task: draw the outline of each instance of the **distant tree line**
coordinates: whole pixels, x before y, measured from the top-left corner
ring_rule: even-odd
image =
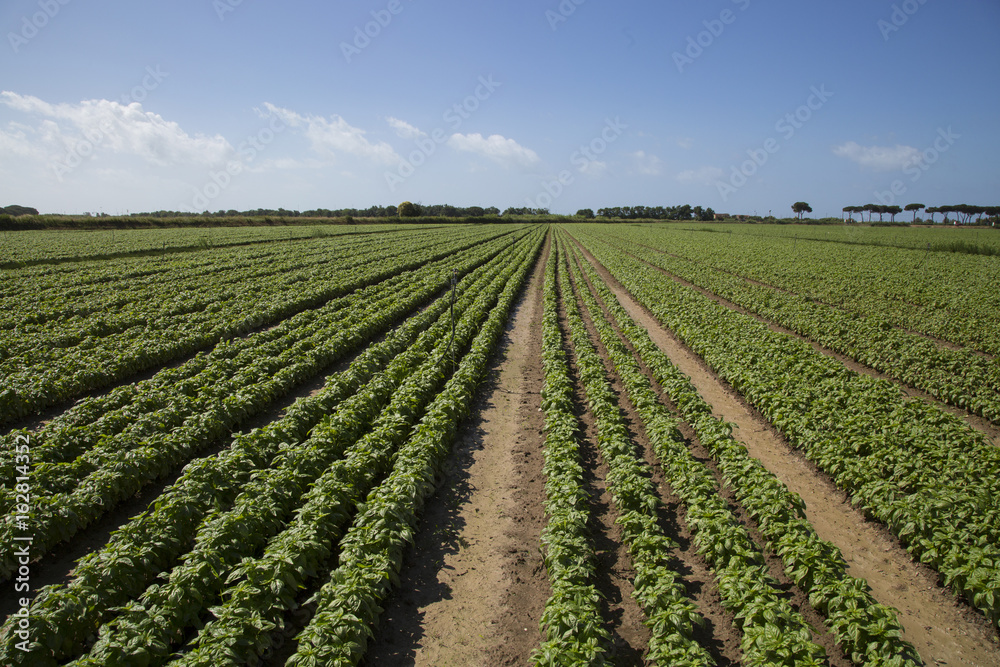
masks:
[[[590,209],[582,209],[575,213],[577,217],[588,219],[599,218],[629,220],[644,219],[667,220],[687,220],[710,221],[715,220],[716,214],[712,208],[705,208],[686,204],[675,206],[628,206],[601,208],[596,214]]]
[[[944,215],[943,224],[949,223],[949,214],[956,214],[956,224],[969,224],[973,222],[973,217],[976,216],[976,224],[981,223],[985,215],[988,219],[1000,218],[1000,206],[980,206],[963,204],[934,207],[927,207],[923,204],[917,203],[911,203],[903,207],[892,205],[868,204],[861,206],[848,206],[843,208],[848,220],[852,222],[854,213],[860,214],[860,221],[864,222],[864,213],[868,213],[868,222],[871,222],[874,214],[879,215],[879,222],[884,222],[884,216],[889,214],[891,222],[895,222],[895,216],[905,211],[913,213],[912,222],[916,221],[917,212],[924,209],[930,216],[931,223],[935,222],[935,215],[939,213]]]
[[[24,215],[39,215],[38,209],[16,205],[9,206],[0,208],[0,214],[13,216],[16,217]]]
[[[133,213],[132,217],[159,217],[168,218],[191,217],[214,217],[295,218],[299,217],[314,218],[394,218],[399,216],[397,205],[380,206],[375,205],[364,209],[356,208],[327,209],[321,208],[303,211],[280,209],[255,209],[240,211],[231,209],[197,214],[172,211],[158,211],[151,213]],[[432,205],[413,204],[417,207],[418,216],[455,218],[478,217],[501,214],[497,207],[458,207],[444,204]]]

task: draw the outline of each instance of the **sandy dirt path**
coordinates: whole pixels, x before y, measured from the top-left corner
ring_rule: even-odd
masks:
[[[474,417],[463,426],[445,482],[428,504],[413,547],[406,559],[395,596],[388,605],[379,630],[366,656],[366,665],[488,666],[525,665],[542,640],[538,625],[550,590],[540,551],[540,536],[544,521],[543,434],[544,417],[539,404],[544,372],[541,363],[542,286],[548,250],[547,245],[509,324],[488,379],[473,410]]]

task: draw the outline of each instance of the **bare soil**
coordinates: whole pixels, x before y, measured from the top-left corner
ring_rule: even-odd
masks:
[[[850,575],[866,579],[880,602],[896,608],[906,639],[914,644],[925,663],[975,666],[1000,665],[1000,636],[985,618],[938,583],[937,573],[912,559],[893,536],[880,524],[868,520],[848,502],[845,494],[824,474],[788,443],[766,419],[744,401],[741,396],[711,370],[706,363],[663,326],[613,278],[593,256],[583,252],[634,320],[649,331],[654,341],[680,370],[689,376],[703,398],[713,406],[716,416],[736,424],[734,435],[747,446],[750,454],[758,459],[807,504],[809,519],[821,538],[838,546],[844,554]]]
[[[526,664],[543,639],[538,624],[550,590],[540,550],[540,534],[545,523],[543,462],[544,416],[540,408],[543,377],[541,358],[542,285],[548,250],[547,246],[507,329],[489,379],[474,408],[475,417],[463,426],[445,483],[428,504],[413,548],[409,550],[395,595],[388,605],[364,663],[370,665],[498,666]]]

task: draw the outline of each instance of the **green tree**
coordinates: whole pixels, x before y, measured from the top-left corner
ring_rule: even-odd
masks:
[[[586,208],[588,209],[582,209],[577,211],[576,216],[577,217],[588,219],[594,219],[595,215],[592,209]]]
[[[416,217],[420,216],[420,210],[418,206],[408,201],[404,201],[397,207],[398,217]]]
[[[793,212],[797,213],[800,220],[801,220],[804,213],[809,212],[810,214],[813,210],[809,204],[805,202],[800,201],[793,204],[792,207]]]
[[[926,207],[922,204],[916,203],[910,203],[912,204],[907,204],[904,208],[905,211],[913,211],[913,222],[915,222],[917,211],[924,209]]]

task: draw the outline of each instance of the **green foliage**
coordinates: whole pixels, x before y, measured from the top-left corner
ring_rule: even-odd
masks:
[[[398,216],[401,218],[417,217],[421,215],[420,207],[408,201],[405,201],[398,205],[397,210]]]
[[[1000,548],[995,498],[1000,497],[1000,451],[958,418],[919,400],[909,399],[892,384],[852,372],[837,361],[818,352],[807,343],[773,331],[755,319],[725,307],[624,254],[605,241],[588,242],[591,252],[668,327],[672,329],[821,469],[852,497],[852,502],[895,533],[915,557],[938,570],[949,584],[995,624],[1000,623]]]
[[[246,436],[238,436],[220,456],[193,463],[147,512],[126,525],[105,548],[80,561],[69,585],[50,588],[32,602],[32,639],[39,648],[26,654],[13,647],[17,636],[5,631],[0,656],[4,664],[42,664],[79,655],[103,623],[102,634],[86,663],[139,659],[161,662],[220,595],[227,574],[281,530],[309,484],[355,441],[390,393],[396,400],[384,425],[404,438],[411,432],[406,420],[420,418],[415,386],[398,386],[432,347],[440,345],[450,327],[450,297],[442,296],[427,309],[420,309],[445,290],[455,269],[470,289],[456,304],[458,314],[475,298],[480,316],[491,307],[480,298],[486,284],[494,293],[515,283],[511,273],[529,261],[510,262],[508,255],[527,257],[531,246],[522,243],[513,248],[507,235],[483,235],[465,247],[433,245],[416,270],[397,269],[385,280],[250,337],[223,343],[211,355],[202,355],[141,385],[128,386],[85,402],[32,434],[33,489],[54,489],[36,496],[35,544],[39,553],[76,531],[151,480],[169,470],[302,381],[385,333],[407,313],[419,314],[361,354],[345,374],[333,376],[323,392],[295,403],[282,419]],[[311,531],[347,518],[328,512],[330,497],[317,495],[318,515],[298,518]],[[422,370],[420,389],[440,378],[441,354],[435,354],[432,368]],[[282,538],[300,547],[328,544],[303,541],[301,531]],[[357,446],[369,456],[378,451],[370,439]],[[159,572],[165,572],[164,582],[146,589]],[[194,540],[195,548],[177,565],[178,558]],[[375,463],[364,467],[364,475],[381,468]],[[350,487],[350,493],[362,493],[360,482]],[[306,576],[316,576],[315,568],[304,568]]]

